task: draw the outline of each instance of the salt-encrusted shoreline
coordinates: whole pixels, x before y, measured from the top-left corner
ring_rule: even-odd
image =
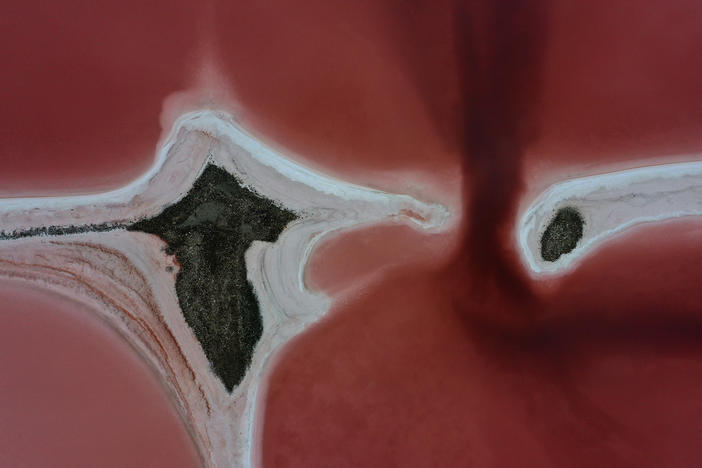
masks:
[[[115,230],[54,236],[46,235],[0,241],[0,276],[25,279],[88,304],[99,316],[114,326],[154,369],[164,383],[191,432],[207,467],[226,468],[252,465],[256,456],[253,437],[257,405],[261,405],[260,385],[265,376],[266,365],[277,348],[327,312],[331,301],[325,295],[306,290],[302,274],[314,244],[330,232],[393,218],[430,233],[447,229],[450,212],[445,207],[348,183],[318,174],[275,152],[237,126],[228,114],[208,110],[190,113],[180,118],[160,150],[156,163],[147,173],[123,188],[98,194],[62,197],[0,199],[0,230],[6,234],[50,226],[117,225]],[[174,286],[178,262],[164,253],[165,244],[155,236],[127,231],[119,227],[156,214],[185,195],[208,162],[220,166],[235,176],[242,185],[299,214],[299,218],[288,225],[275,243],[254,242],[246,253],[247,273],[259,301],[264,330],[253,356],[252,364],[242,383],[230,394],[212,371],[201,347],[181,314]]]
[[[523,263],[531,275],[538,278],[565,273],[572,270],[582,259],[608,239],[632,227],[640,224],[702,214],[702,162],[680,163],[655,165],[566,180],[555,184],[545,190],[524,210],[515,226],[515,241]],[[545,261],[540,254],[540,239],[553,216],[561,209],[567,207],[577,209],[584,221],[582,237],[573,250],[561,256],[555,261]]]

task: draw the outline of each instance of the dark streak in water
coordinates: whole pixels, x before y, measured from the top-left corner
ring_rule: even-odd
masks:
[[[533,298],[529,282],[525,277],[509,238],[518,200],[523,188],[522,173],[522,159],[527,148],[538,136],[538,110],[547,28],[547,8],[545,2],[528,0],[484,2],[467,2],[456,0],[453,9],[456,59],[461,90],[463,167],[465,182],[464,196],[467,206],[464,227],[464,244],[453,275],[462,284],[471,284],[471,301],[492,290],[498,291],[503,298],[521,304],[520,313],[524,316],[530,314],[528,304]],[[511,315],[492,318],[496,320],[520,320],[524,318]]]

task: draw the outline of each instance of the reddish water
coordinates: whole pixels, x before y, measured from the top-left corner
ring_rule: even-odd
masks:
[[[264,458],[266,467],[345,466],[635,467],[696,466],[702,458],[702,323],[699,313],[702,308],[698,279],[702,273],[701,224],[678,224],[645,229],[608,245],[546,294],[525,299],[512,297],[506,290],[465,275],[460,286],[445,272],[416,267],[394,272],[294,342],[274,373],[268,401]],[[495,320],[503,315],[515,319],[507,326]]]
[[[6,3],[0,16],[0,100],[2,104],[0,150],[0,195],[9,196],[92,191],[123,185],[150,166],[161,130],[159,119],[163,98],[185,86],[190,75],[191,55],[195,46],[198,6],[191,2],[153,1],[87,2],[79,0],[56,2],[28,1]]]
[[[221,64],[243,106],[239,113],[267,137],[299,153],[302,159],[363,183],[385,182],[384,187],[398,185],[375,172],[385,170],[422,170],[425,177],[445,183],[460,176],[455,169],[460,156],[456,152],[455,135],[458,92],[450,29],[451,13],[444,2],[413,2],[397,1],[369,2],[277,0],[273,2],[218,2],[217,43],[222,59]]]
[[[74,0],[57,4],[31,0],[6,6],[0,19],[0,99],[3,103],[0,193],[34,195],[60,191],[87,191],[117,186],[131,179],[150,165],[161,130],[159,118],[164,98],[195,83],[201,52],[209,47],[239,99],[238,116],[271,138],[301,153],[305,159],[362,181],[383,179],[367,169],[421,169],[443,181],[463,156],[463,126],[466,83],[477,90],[486,84],[469,83],[480,74],[504,65],[489,48],[507,37],[499,21],[506,15],[489,2],[472,2],[466,20],[455,14],[460,1],[412,2],[393,0],[378,2],[309,1],[239,2],[179,2],[102,2],[98,5]],[[488,101],[529,89],[536,93],[530,105],[540,135],[525,157],[524,169],[530,174],[551,170],[555,162],[586,164],[697,150],[702,142],[698,129],[702,121],[702,90],[697,85],[702,68],[699,2],[691,0],[628,2],[565,1],[532,1],[519,27],[538,32],[538,70],[530,74],[494,75],[494,90],[479,93]],[[475,51],[459,50],[460,33],[480,29]],[[489,119],[489,107],[473,114]],[[460,71],[470,61],[476,69]]]
[[[127,180],[148,165],[160,131],[158,118],[163,98],[190,83],[192,58],[204,30],[219,67],[240,100],[237,116],[273,141],[299,152],[304,160],[362,182],[380,183],[412,193],[422,190],[400,181],[406,171],[416,171],[448,193],[461,191],[456,181],[464,180],[462,195],[467,215],[459,234],[424,239],[406,228],[387,227],[335,240],[318,250],[308,283],[343,295],[332,316],[290,345],[272,376],[262,444],[265,466],[697,466],[702,458],[700,355],[699,224],[673,223],[643,230],[606,246],[571,275],[545,288],[525,278],[507,238],[520,199],[555,177],[635,164],[639,159],[702,149],[702,28],[702,4],[694,0],[625,2],[544,0],[504,2],[451,0],[362,2],[277,0],[270,2],[213,2],[214,10],[186,2],[43,5],[38,2],[15,3],[0,19],[0,58],[6,69],[0,81],[3,102],[0,193],[31,193],[111,186]],[[354,299],[353,287],[381,278]],[[214,21],[198,30],[204,16]],[[377,277],[376,268],[389,264]]]
[[[194,444],[157,379],[137,355],[116,333],[79,306],[42,290],[4,280],[0,285],[0,466],[35,468],[114,467],[193,468],[201,466]]]
[[[432,165],[464,172],[466,217],[458,250],[451,256],[406,247],[405,266],[384,271],[382,279],[350,301],[353,271],[363,279],[388,258],[372,252],[394,252],[399,235],[374,239],[370,250],[355,233],[319,248],[309,283],[344,295],[330,317],[290,344],[272,376],[264,429],[263,458],[265,467],[341,466],[569,466],[692,466],[702,461],[702,315],[702,297],[697,284],[700,272],[699,224],[673,223],[639,230],[608,244],[573,273],[557,282],[537,284],[526,278],[511,247],[510,233],[518,205],[531,184],[541,185],[555,174],[597,171],[597,165],[627,166],[627,161],[702,148],[702,56],[698,49],[702,8],[697,2],[681,1],[612,6],[610,2],[534,2],[457,2],[398,8],[380,34],[367,29],[376,22],[329,5],[322,29],[363,31],[351,38],[385,53],[383,63],[410,76],[433,134],[439,143],[420,164],[412,157],[428,147],[416,144],[405,161],[381,156],[401,139],[390,126],[379,144],[359,122],[355,112],[366,112],[371,122],[390,107],[378,86],[357,79],[377,68],[336,43],[316,45],[319,54],[306,64],[310,67],[353,69],[346,74],[327,75],[323,89],[358,88],[372,110],[333,106],[324,91],[303,90],[319,111],[286,122],[286,133],[306,125],[298,144],[317,135],[330,148],[349,148],[348,139],[360,142],[353,164],[374,168]],[[274,30],[272,43],[287,44],[294,55],[297,36]],[[306,29],[303,38],[312,43],[317,30]]]

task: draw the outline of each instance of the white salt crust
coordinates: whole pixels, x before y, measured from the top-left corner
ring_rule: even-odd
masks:
[[[247,272],[260,303],[264,331],[244,380],[230,395],[210,368],[206,357],[180,311],[175,291],[176,261],[163,253],[165,244],[155,236],[122,230],[55,236],[46,236],[0,241],[0,276],[26,280],[82,302],[121,333],[157,373],[190,431],[206,467],[221,468],[259,466],[260,423],[267,365],[280,346],[329,311],[330,298],[306,289],[302,274],[314,244],[331,231],[393,219],[427,232],[439,232],[448,228],[450,211],[440,204],[423,202],[406,195],[392,194],[351,184],[312,171],[280,155],[238,127],[229,114],[207,110],[189,113],[180,118],[160,150],[155,165],[146,173],[123,188],[93,195],[0,199],[0,230],[6,233],[40,227],[112,223],[123,224],[158,213],[185,195],[208,162],[226,169],[245,186],[299,214],[274,243],[254,242],[246,254]]]
[[[543,278],[572,271],[582,259],[607,240],[629,228],[640,224],[702,214],[702,162],[680,163],[656,165],[567,180],[554,184],[540,194],[522,214],[515,226],[515,239],[523,264],[534,278]],[[581,214],[584,221],[583,236],[572,251],[553,262],[544,261],[540,254],[540,238],[556,212],[562,207],[575,207]]]

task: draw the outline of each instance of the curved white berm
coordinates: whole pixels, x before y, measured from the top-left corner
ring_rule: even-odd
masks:
[[[289,225],[274,244],[254,242],[246,254],[248,276],[259,299],[265,332],[256,348],[250,369],[242,382],[230,395],[210,369],[208,361],[181,313],[175,291],[176,261],[163,253],[164,242],[154,236],[120,229],[108,232],[36,237],[0,241],[0,276],[22,278],[84,302],[119,331],[157,372],[189,427],[207,468],[249,467],[254,463],[253,435],[258,395],[268,359],[278,347],[329,310],[329,297],[306,290],[302,273],[314,243],[331,231],[393,218],[429,232],[446,229],[449,211],[441,205],[425,203],[408,196],[391,194],[358,186],[318,174],[281,156],[238,127],[227,113],[201,110],[179,118],[151,170],[124,188],[94,195],[0,200],[0,227],[5,233],[37,227],[112,223],[123,224],[157,213],[185,195],[208,162],[226,169],[248,188],[298,213],[301,217]]]
[[[630,227],[643,223],[702,214],[702,162],[666,164],[638,168],[567,180],[553,185],[536,198],[519,219],[515,234],[521,258],[531,274],[537,277],[552,275],[569,271],[585,256],[608,239]],[[579,211],[584,220],[583,235],[572,251],[551,262],[541,259],[540,240],[544,231],[557,211],[565,207],[573,207]]]

